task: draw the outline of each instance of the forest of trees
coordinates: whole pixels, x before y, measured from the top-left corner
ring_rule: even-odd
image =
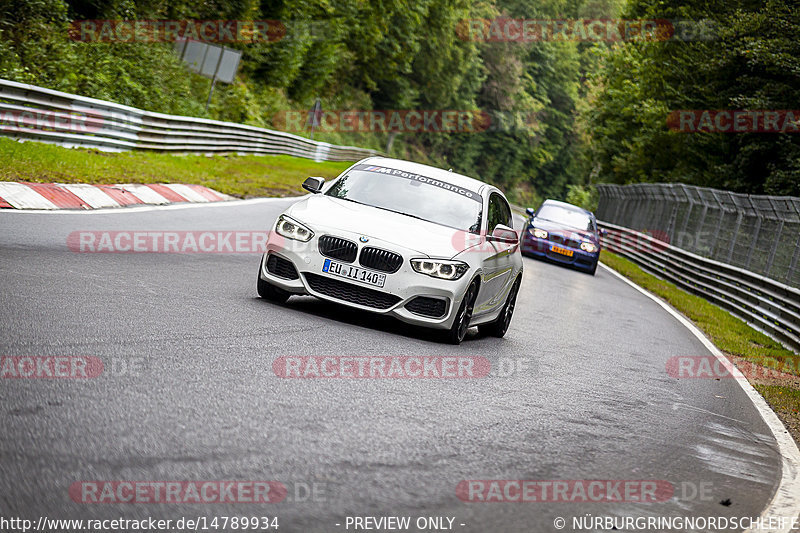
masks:
[[[308,110],[319,97],[324,109],[433,110],[484,110],[508,123],[481,133],[402,133],[392,140],[390,154],[445,166],[496,183],[518,201],[547,197],[563,198],[593,183],[682,182],[747,192],[800,195],[800,133],[686,133],[669,130],[667,118],[673,110],[792,110],[800,107],[800,7],[790,1],[701,0],[407,0],[0,0],[0,77],[163,112],[208,117],[269,127],[283,110]],[[68,39],[70,21],[88,19],[133,19],[276,20],[286,24],[286,36],[272,42],[229,44],[244,52],[236,83],[218,86],[208,112],[204,109],[210,81],[187,71],[168,43],[87,43]],[[613,42],[483,42],[463,37],[463,21],[499,17],[519,19],[660,19],[701,21],[713,30],[705,40]],[[318,132],[317,139],[386,149],[387,133]]]
[[[800,196],[800,129],[787,128],[785,133],[680,133],[668,131],[664,118],[673,110],[799,110],[800,103],[800,3],[796,1],[760,0],[633,0],[624,10],[622,17],[708,20],[713,22],[712,39],[689,42],[630,43],[608,55],[595,79],[587,120],[591,133],[589,156],[595,180],[620,183],[647,182],[681,182],[745,192]]]

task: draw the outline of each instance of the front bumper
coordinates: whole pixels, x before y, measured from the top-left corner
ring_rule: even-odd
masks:
[[[460,279],[452,281],[438,279],[415,272],[410,265],[410,258],[426,257],[417,251],[402,248],[372,237],[366,245],[359,242],[359,235],[337,230],[327,231],[323,228],[314,227],[315,236],[306,243],[282,238],[275,232],[271,232],[266,251],[261,260],[260,276],[262,280],[293,294],[305,294],[351,307],[378,314],[393,316],[407,323],[438,329],[450,328],[467,287],[475,275],[473,267]],[[325,235],[331,235],[357,243],[359,255],[364,246],[377,247],[400,254],[403,258],[403,264],[396,273],[386,273],[384,287],[380,288],[354,280],[347,279],[324,272],[323,267],[326,257],[319,252],[318,239]],[[410,311],[406,306],[419,296],[445,300],[445,313],[439,317],[424,316]],[[266,263],[271,255],[275,255],[291,263],[297,271],[297,279],[288,279],[271,271]],[[383,300],[393,300],[385,307],[375,307],[376,303]],[[368,291],[375,291],[391,297],[382,298]],[[352,265],[363,269],[356,258]],[[365,305],[357,302],[369,301],[372,305]],[[347,262],[334,259],[342,264]]]
[[[563,244],[559,244],[553,243],[546,239],[540,239],[532,235],[526,231],[522,241],[521,250],[523,254],[553,261],[561,264],[573,266],[582,270],[591,271],[597,263],[599,259],[600,251],[590,253],[578,248],[569,247]],[[550,250],[554,245],[573,252],[572,257]]]

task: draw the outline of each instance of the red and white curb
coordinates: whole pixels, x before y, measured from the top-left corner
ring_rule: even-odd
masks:
[[[198,185],[170,184],[137,184],[103,185],[15,182],[0,182],[0,208],[49,210],[64,209],[93,209],[139,205],[164,205],[176,203],[202,203],[226,201],[234,198],[206,187]]]

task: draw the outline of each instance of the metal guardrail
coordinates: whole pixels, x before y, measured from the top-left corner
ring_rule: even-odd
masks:
[[[760,274],[795,287],[800,287],[800,198],[794,197],[740,194],[726,191],[680,184],[653,184],[613,185],[597,185],[600,202],[596,214],[599,219],[625,227],[644,231],[687,251]]]
[[[373,150],[314,141],[292,134],[241,124],[151,112],[111,102],[0,79],[0,135],[20,140],[32,140],[57,144],[67,147],[83,147],[109,151],[148,150],[179,153],[204,154],[231,153],[269,155],[289,155],[323,161],[355,161],[379,153]]]
[[[716,304],[800,354],[800,290],[748,270],[701,256],[671,245],[643,233],[607,222],[598,222],[608,233],[602,240],[604,248],[627,258],[654,275],[671,282]]]

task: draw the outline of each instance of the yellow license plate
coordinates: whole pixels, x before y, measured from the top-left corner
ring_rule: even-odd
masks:
[[[570,257],[574,256],[573,255],[573,251],[571,250],[565,249],[558,246],[553,245],[552,247],[551,245],[551,251],[560,254]]]

